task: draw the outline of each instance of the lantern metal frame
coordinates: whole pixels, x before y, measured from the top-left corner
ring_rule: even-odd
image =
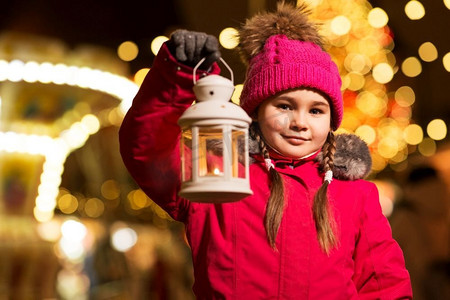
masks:
[[[193,71],[194,92],[197,98],[197,102],[186,110],[180,118],[178,123],[182,129],[181,150],[181,178],[182,182],[179,194],[182,197],[194,202],[204,202],[215,203],[234,202],[253,194],[249,182],[248,130],[251,119],[242,108],[230,101],[234,88],[232,70],[221,57],[221,60],[231,73],[231,80],[218,75],[209,75],[196,81],[196,70],[203,60],[199,62]],[[216,146],[219,153],[211,154],[217,159],[221,159],[223,170],[222,174],[206,175],[201,174],[199,164],[207,159],[206,155],[201,157],[200,152],[202,131],[208,129],[216,130],[222,141]],[[191,139],[191,147],[186,147],[186,138],[190,133]],[[232,135],[239,132],[242,138],[233,139]],[[234,168],[240,168],[245,168],[240,174]],[[187,151],[192,151],[189,159]],[[190,162],[191,169],[187,170]],[[190,177],[185,175],[189,172]],[[239,160],[239,156],[244,158]]]

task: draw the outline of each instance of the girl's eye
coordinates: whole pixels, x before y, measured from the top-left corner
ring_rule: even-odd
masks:
[[[290,106],[287,104],[280,104],[276,106],[278,107],[278,108],[282,110],[290,110]]]
[[[310,110],[311,114],[321,114],[324,112],[320,109],[314,108]]]

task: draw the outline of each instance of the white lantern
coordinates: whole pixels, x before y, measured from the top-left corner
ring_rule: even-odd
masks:
[[[208,202],[212,203],[233,202],[252,194],[249,183],[248,130],[251,119],[243,109],[230,101],[234,88],[232,71],[222,58],[224,64],[229,70],[231,74],[231,80],[218,75],[209,75],[196,81],[195,77],[196,70],[203,60],[193,69],[194,85],[193,89],[197,99],[196,103],[186,110],[180,118],[178,122],[182,129],[181,148],[181,178],[182,182],[180,196],[194,202]]]

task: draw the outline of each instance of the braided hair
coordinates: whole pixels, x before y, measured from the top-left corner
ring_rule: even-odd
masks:
[[[270,179],[271,181],[270,194],[266,208],[266,212],[264,220],[265,227],[269,243],[273,249],[276,249],[275,242],[276,238],[281,222],[284,210],[285,203],[284,198],[284,184],[281,176],[273,166],[267,165]],[[270,157],[265,143],[262,137],[262,133],[260,131],[258,123],[254,122],[250,128],[250,134],[252,138],[256,140],[265,161],[270,161]]]
[[[270,159],[269,152],[257,122],[254,122],[250,127],[250,135],[258,144],[262,155],[265,160],[271,182],[270,189],[270,195],[266,207],[266,213],[264,219],[264,223],[269,244],[274,249],[276,249],[275,241],[281,222],[285,206],[284,191],[284,185],[282,177],[272,165],[267,163]],[[333,247],[337,245],[337,239],[335,233],[335,222],[330,210],[328,202],[327,192],[331,179],[325,181],[315,195],[313,206],[313,216],[315,223],[318,240],[322,250],[328,254]],[[336,149],[336,145],[334,133],[330,132],[322,149],[324,157],[324,161],[323,172],[332,171],[334,161],[334,156]]]
[[[330,250],[337,245],[337,239],[335,231],[336,229],[335,219],[333,218],[331,210],[329,206],[329,200],[327,195],[328,187],[331,182],[331,178],[325,178],[323,183],[315,195],[313,205],[313,216],[315,223],[318,240],[321,247],[328,255]],[[331,130],[322,149],[324,159],[323,164],[323,170],[326,174],[332,171],[334,164],[334,155],[336,151],[336,143],[334,134]]]

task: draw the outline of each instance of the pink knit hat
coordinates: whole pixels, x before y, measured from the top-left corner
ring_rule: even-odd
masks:
[[[305,87],[314,88],[323,92],[328,96],[332,110],[332,129],[337,129],[341,123],[343,115],[343,103],[341,91],[341,80],[337,66],[331,59],[328,53],[323,50],[323,41],[316,24],[309,20],[310,10],[304,3],[297,6],[282,1],[277,4],[277,10],[273,12],[264,12],[256,15],[246,21],[239,31],[239,48],[241,57],[248,68],[240,101],[242,107],[250,116],[257,107],[266,99],[280,92],[295,88]]]
[[[301,87],[308,87],[317,89],[328,95],[332,109],[332,125],[333,129],[337,129],[341,123],[343,115],[343,103],[341,91],[341,80],[337,66],[331,59],[328,53],[322,50],[321,47],[314,43],[305,41],[288,39],[284,34],[272,35],[267,39],[262,50],[251,59],[247,71],[247,76],[240,99],[241,106],[250,116],[265,99],[278,93],[289,89]]]

